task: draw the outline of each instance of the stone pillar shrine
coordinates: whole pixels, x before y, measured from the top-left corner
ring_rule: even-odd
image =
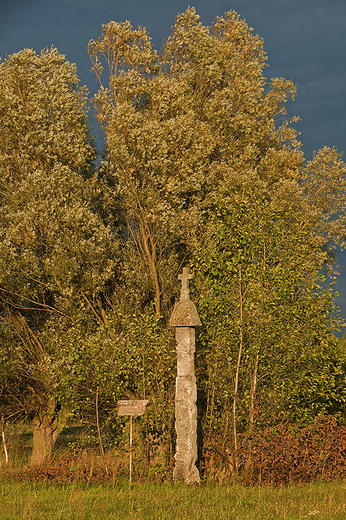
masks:
[[[197,459],[197,408],[196,404],[197,392],[194,364],[195,340],[195,327],[201,324],[195,305],[190,299],[189,282],[193,277],[189,272],[188,268],[183,268],[183,273],[178,276],[182,283],[180,300],[176,302],[170,320],[169,325],[176,328],[177,369],[175,403],[175,425],[177,437],[176,442],[175,467],[173,474],[174,481],[184,480],[189,485],[200,481],[199,472],[195,464]]]

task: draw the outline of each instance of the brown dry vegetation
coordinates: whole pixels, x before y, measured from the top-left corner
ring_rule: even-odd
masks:
[[[300,429],[288,424],[280,424],[275,428],[268,428],[252,439],[252,450],[250,459],[248,449],[248,440],[245,436],[241,438],[240,455],[240,469],[236,476],[233,470],[231,441],[227,443],[219,438],[217,433],[205,443],[200,461],[200,468],[203,481],[224,484],[236,481],[246,485],[256,485],[260,484],[271,485],[301,484],[316,481],[336,481],[346,478],[346,426],[339,426],[333,417],[320,416],[313,424]],[[10,464],[7,468],[3,465],[2,476],[22,481],[26,480],[34,482],[43,481],[54,483],[73,483],[100,484],[118,481],[128,477],[128,454],[126,445],[121,449],[111,449],[101,456],[97,448],[74,448],[70,447],[61,448],[55,452],[54,456],[40,465],[30,467]],[[173,460],[159,463],[147,461],[139,446],[134,446],[134,480],[141,483],[156,482],[172,482]]]

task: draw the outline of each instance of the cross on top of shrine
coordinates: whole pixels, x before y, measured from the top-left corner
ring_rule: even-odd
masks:
[[[183,300],[189,300],[190,298],[189,280],[193,279],[194,275],[189,273],[189,269],[185,267],[184,266],[182,274],[178,275],[178,279],[182,281],[181,294],[180,299]]]

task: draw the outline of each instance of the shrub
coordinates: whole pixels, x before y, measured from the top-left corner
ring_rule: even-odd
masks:
[[[269,484],[280,485],[290,483],[300,483],[318,480],[333,481],[346,478],[346,426],[338,425],[335,419],[331,416],[319,416],[312,424],[299,428],[292,424],[282,423],[274,428],[268,428],[259,432],[252,439],[252,448],[249,454],[249,438],[245,435],[241,436],[240,457],[241,465],[237,476],[243,484]],[[206,479],[220,481],[236,477],[232,464],[233,457],[231,441],[227,442],[216,434],[211,439],[207,439],[204,446],[203,467]]]

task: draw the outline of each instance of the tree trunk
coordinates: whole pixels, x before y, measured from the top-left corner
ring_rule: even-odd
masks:
[[[157,269],[156,264],[156,252],[155,248],[156,246],[149,232],[145,223],[141,223],[140,230],[141,228],[141,235],[142,245],[146,254],[149,267],[149,272],[153,287],[154,293],[154,303],[155,313],[158,318],[160,315],[160,300],[161,294],[159,281]]]
[[[243,302],[244,296],[242,288],[242,273],[241,266],[239,266],[238,271],[238,278],[239,300],[239,316],[240,320],[239,331],[239,346],[234,385],[234,389],[232,409],[233,435],[234,450],[233,459],[233,468],[236,474],[239,468],[239,463],[237,421],[236,409],[237,405],[238,394],[238,390],[240,374],[241,362],[243,346]]]
[[[52,456],[53,450],[58,436],[63,429],[66,423],[66,415],[60,413],[62,411],[57,411],[56,402],[52,400],[48,409],[42,412],[39,416],[35,417],[32,424],[33,428],[33,447],[30,461],[31,465],[38,465],[43,463],[44,461]]]
[[[9,460],[8,456],[8,452],[6,440],[5,431],[5,425],[4,414],[2,414],[1,419],[2,440],[2,441],[5,460],[5,464],[8,464]]]
[[[260,351],[260,347],[258,347],[256,354],[254,370],[251,379],[250,399],[249,408],[249,416],[248,439],[248,458],[245,466],[249,469],[252,465],[252,437],[254,429],[255,400],[256,390],[257,392],[258,374],[259,359]]]

